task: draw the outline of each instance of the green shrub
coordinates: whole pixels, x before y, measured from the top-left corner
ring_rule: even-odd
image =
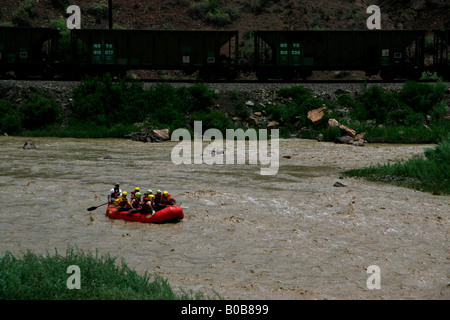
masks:
[[[200,20],[213,25],[220,26],[224,26],[230,23],[234,20],[239,18],[239,14],[238,10],[232,7],[228,6],[225,10],[225,12],[221,10],[220,5],[220,1],[216,0],[205,0],[201,2],[195,2],[190,5],[187,12],[190,17],[194,19]]]
[[[102,19],[104,19],[108,18],[108,5],[106,4],[102,4],[94,3],[89,6],[86,11],[95,17],[97,22],[101,22]]]
[[[6,133],[12,135],[22,132],[22,126],[23,118],[22,114],[18,111],[12,103],[5,99],[0,99],[0,114],[2,115],[0,118],[0,133]]]
[[[301,86],[294,86],[296,87],[287,88],[283,88],[279,90],[278,91],[278,96],[285,98],[292,98],[293,100],[296,104],[300,104],[305,100],[308,98],[312,97],[311,93],[305,88]]]
[[[66,255],[62,256],[58,254],[42,256],[28,251],[21,260],[8,252],[0,257],[0,300],[136,300],[174,300],[199,299],[204,298],[202,293],[195,294],[183,292],[179,294],[174,292],[167,281],[156,274],[150,276],[146,274],[140,275],[134,270],[129,268],[123,259],[120,264],[116,262],[116,258],[108,255],[102,256],[95,255],[78,250],[67,250]],[[80,268],[80,289],[68,289],[67,282],[70,275],[66,271],[71,264]]]
[[[24,7],[19,7],[14,13],[12,19],[12,23],[16,26],[22,26],[27,27],[31,26],[31,22],[30,17],[28,13],[25,9]]]
[[[27,129],[31,129],[41,127],[50,124],[54,123],[57,119],[59,114],[59,106],[57,102],[53,99],[44,97],[38,94],[31,94],[27,99],[23,105],[21,110],[23,115],[23,126]]]
[[[270,1],[266,0],[251,0],[250,5],[250,6],[252,10],[255,14],[259,14],[263,12],[266,9],[267,3]]]
[[[346,107],[351,110],[354,109],[358,108],[358,101],[353,99],[349,94],[343,94],[339,95],[336,101],[337,104],[341,106]]]
[[[99,125],[111,126],[117,124],[127,124],[142,121],[148,111],[147,95],[141,84],[136,82],[128,82],[123,79],[115,82],[108,73],[101,78],[97,77],[91,78],[86,78],[82,81],[81,85],[74,89],[73,116],[73,121],[90,121]]]
[[[286,106],[280,106],[272,107],[268,109],[272,114],[273,118],[277,120],[281,118],[285,121],[290,128],[291,131],[295,131],[292,125],[301,126],[309,125],[307,117],[307,113],[312,110],[320,108],[324,106],[328,108],[330,107],[330,103],[321,99],[312,96],[308,90],[301,86],[297,86],[290,88],[283,88],[278,91],[278,96],[285,98],[291,98],[292,102]],[[327,123],[328,115],[325,115],[323,123]]]
[[[227,6],[225,9],[225,13],[228,14],[231,20],[232,21],[236,20],[240,17],[239,10],[238,8],[230,6]]]
[[[430,115],[433,122],[437,122],[443,120],[444,116],[448,115],[449,113],[449,107],[446,102],[442,101],[438,103],[431,109]]]
[[[216,9],[213,11],[211,11],[206,14],[206,19],[205,17],[206,22],[212,25],[219,26],[225,26],[231,23],[231,18],[229,14],[221,11],[220,9]]]
[[[0,121],[0,132],[10,134],[8,135],[13,135],[17,134],[21,132],[23,128],[22,127],[23,118],[21,114],[17,112],[11,113],[13,112],[5,114],[4,114]]]
[[[189,108],[183,111],[207,111],[214,103],[214,99],[217,98],[217,94],[213,91],[209,89],[202,83],[200,84],[196,84],[187,88],[187,92],[189,95],[189,99],[190,103],[188,107]]]
[[[220,112],[216,112],[206,113],[202,111],[198,111],[192,116],[191,121],[192,127],[195,121],[202,121],[202,128],[203,132],[209,129],[217,129],[224,133],[226,129],[232,129],[232,122],[227,116]]]
[[[398,96],[400,101],[410,107],[416,112],[427,114],[437,105],[444,99],[447,87],[445,83],[439,82],[434,84],[418,83],[414,81],[407,81],[404,85]]]
[[[355,107],[350,113],[353,118],[358,120],[375,119],[379,123],[384,123],[387,119],[388,114],[390,110],[396,109],[398,106],[398,102],[396,97],[394,93],[390,92],[386,92],[382,87],[378,86],[373,86],[364,91],[362,95],[358,99],[359,103],[355,104]]]
[[[144,122],[153,126],[174,129],[185,127],[188,123],[188,117],[192,112],[199,111],[209,112],[216,96],[217,95],[203,84],[198,84],[188,87],[175,88],[169,84],[157,84],[145,90],[140,82],[128,82],[121,80],[114,82],[108,73],[101,78],[87,78],[83,80],[81,85],[74,90],[73,123],[89,121],[97,125],[110,127],[117,124],[130,124]]]
[[[448,138],[441,142],[433,149],[426,149],[424,153],[425,157],[419,156],[414,157],[404,162],[398,162],[394,164],[371,166],[366,168],[347,171],[346,174],[350,176],[365,177],[370,180],[389,182],[402,185],[421,190],[432,192],[435,194],[445,193],[450,195],[450,141]]]
[[[195,2],[190,5],[187,11],[188,15],[192,18],[194,19],[203,20],[206,18],[206,15],[209,11],[209,5],[207,1],[202,1],[204,2]]]

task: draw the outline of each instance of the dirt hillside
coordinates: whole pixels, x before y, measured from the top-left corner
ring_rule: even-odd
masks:
[[[400,0],[396,1],[380,0],[335,0],[303,0],[299,1],[289,0],[203,0],[199,1],[187,0],[113,0],[113,26],[136,29],[213,29],[246,31],[258,29],[267,30],[330,29],[365,29],[368,16],[366,12],[368,6],[374,4],[381,7],[383,29],[429,29],[450,28],[449,18],[450,2],[443,0]],[[42,26],[50,26],[52,20],[65,19],[70,16],[64,11],[68,4],[77,4],[82,10],[82,28],[106,28],[108,24],[108,0],[89,1],[85,0],[2,0],[0,4],[0,22],[4,24]]]

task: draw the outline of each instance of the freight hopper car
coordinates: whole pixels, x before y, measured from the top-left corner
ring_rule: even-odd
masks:
[[[364,71],[368,76],[380,74],[383,80],[392,80],[396,78],[406,78],[419,79],[424,69],[424,52],[426,31],[420,30],[336,30],[332,31],[312,30],[306,31],[255,31],[254,43],[255,57],[255,71],[259,80],[266,80],[272,78],[280,78],[289,80],[295,77],[307,78],[313,71],[332,70]]]
[[[58,55],[57,51],[60,34],[58,29],[46,28],[18,27],[0,27],[0,78],[11,77],[21,78],[27,76],[52,77],[54,72],[58,67]]]
[[[72,66],[68,68],[76,75],[109,73],[124,74],[130,70],[181,70],[188,74],[198,71],[201,77],[208,79],[220,75],[231,81],[237,76],[238,36],[238,31],[212,31],[160,30],[119,30],[79,29],[71,31],[71,46]]]
[[[435,30],[434,33],[434,57],[433,61],[434,69],[438,76],[450,81],[450,40],[449,36],[450,30]]]

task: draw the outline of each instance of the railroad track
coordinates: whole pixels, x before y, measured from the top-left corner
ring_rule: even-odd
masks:
[[[138,81],[145,83],[219,83],[234,84],[232,83],[241,84],[315,84],[362,84],[360,83],[377,84],[404,83],[409,80],[393,80],[389,81],[365,79],[345,80],[292,80],[288,81],[284,80],[268,80],[264,81],[258,80],[236,80],[232,81],[228,80],[212,80],[190,79],[135,79]],[[4,81],[11,80],[29,82],[27,81],[70,82],[79,82],[82,80],[65,79],[61,78],[49,79],[43,79],[36,77],[38,78],[16,79],[4,79],[0,78],[0,81]],[[416,82],[423,83],[434,83],[440,81],[435,79],[428,79],[426,80],[416,80]]]

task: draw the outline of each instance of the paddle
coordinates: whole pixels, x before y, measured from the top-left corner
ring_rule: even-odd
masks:
[[[108,204],[108,202],[103,204],[102,204],[98,206],[94,206],[87,209],[87,211],[92,211],[97,209],[98,207]]]

